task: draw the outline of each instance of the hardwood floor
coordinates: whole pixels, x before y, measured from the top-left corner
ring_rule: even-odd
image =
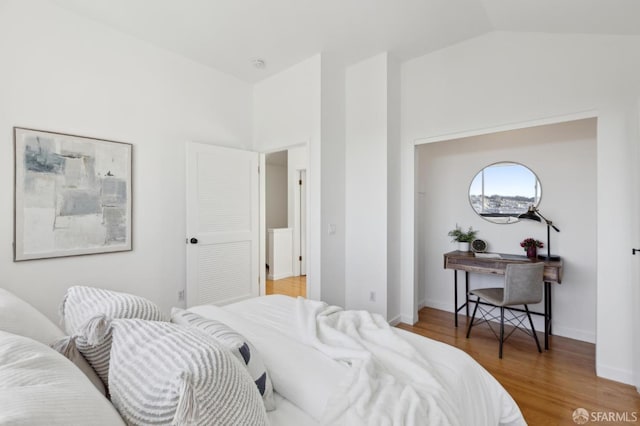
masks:
[[[282,294],[294,297],[302,296],[306,298],[306,276],[299,276],[297,277],[291,277],[273,281],[269,280],[266,281],[266,294]]]
[[[414,327],[402,323],[398,327],[454,346],[468,353],[497,379],[515,399],[529,425],[575,425],[571,415],[576,408],[584,408],[590,412],[601,412],[628,413],[628,419],[633,421],[632,413],[636,413],[637,423],[640,424],[640,396],[634,387],[595,376],[595,345],[557,336],[550,336],[550,350],[538,354],[533,338],[517,330],[504,345],[503,359],[498,359],[498,342],[486,323],[473,328],[470,338],[466,339],[467,316],[459,315],[459,328],[454,328],[454,314],[429,308],[422,308],[419,313],[419,321]],[[623,422],[601,422],[607,424],[622,424]],[[542,333],[538,333],[539,338],[543,338]]]

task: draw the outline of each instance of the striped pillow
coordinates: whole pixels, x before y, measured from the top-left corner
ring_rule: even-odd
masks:
[[[166,318],[157,305],[147,299],[134,295],[103,289],[81,286],[75,286],[68,289],[61,306],[61,312],[65,328],[68,334],[74,337],[74,343],[79,351],[89,363],[103,382],[108,392],[108,380],[111,340],[111,335],[108,328],[109,320],[116,318],[130,319],[134,318],[139,319],[158,321],[166,321]]]
[[[72,336],[77,334],[89,319],[102,314],[112,318],[133,318],[157,321],[163,321],[167,320],[157,305],[145,298],[129,294],[98,288],[82,286],[73,286],[68,289],[60,308],[63,323],[67,334]]]
[[[177,308],[173,308],[171,312],[171,321],[178,324],[195,327],[203,331],[214,339],[224,347],[231,351],[246,368],[254,381],[262,396],[265,407],[269,411],[276,409],[273,393],[273,386],[265,366],[257,350],[245,337],[226,325],[218,321],[205,318],[195,313],[187,311]]]
[[[111,365],[109,375],[109,384],[112,402],[128,425],[268,425],[268,419],[259,394],[248,374],[234,358],[232,354],[203,332],[193,328],[169,323],[134,320],[112,320],[109,326],[112,331]]]
[[[70,343],[75,345],[77,349],[89,363],[104,384],[108,393],[108,378],[110,362],[111,340],[112,342],[110,324],[112,319],[104,315],[99,315],[92,318],[87,321],[82,329],[75,335]]]

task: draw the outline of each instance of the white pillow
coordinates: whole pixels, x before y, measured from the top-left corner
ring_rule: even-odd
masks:
[[[203,332],[194,328],[168,323],[132,319],[124,320],[115,319],[110,324],[112,337],[111,360],[109,375],[109,386],[112,401],[123,417],[129,424],[180,425],[217,425],[221,426],[252,425],[268,425],[268,418],[259,393],[247,372],[231,353]]]
[[[267,370],[257,349],[243,336],[223,323],[215,320],[205,318],[195,313],[187,311],[177,308],[173,308],[171,312],[171,321],[177,324],[195,327],[203,331],[233,353],[246,368],[254,381],[263,399],[264,405],[268,411],[274,410],[276,407],[273,394],[273,386]]]
[[[65,339],[64,332],[43,314],[31,305],[5,289],[0,289],[0,330],[14,334],[27,337],[48,345],[52,345]],[[89,379],[104,396],[105,393],[104,386],[91,367],[83,357],[77,352],[70,351],[65,355],[69,359],[81,370],[86,374]]]
[[[64,336],[64,333],[53,322],[31,305],[8,291],[0,288],[0,330],[19,335],[28,337],[47,345],[52,343]]]
[[[67,335],[75,336],[90,318],[103,314],[111,318],[135,318],[156,321],[167,321],[164,315],[156,304],[140,296],[103,289],[83,286],[73,286],[68,289],[61,305],[61,313]]]
[[[39,342],[29,338],[0,331],[0,425],[45,425],[52,426],[85,425],[108,426],[125,425],[115,409],[104,396],[100,394],[83,373],[56,351]]]

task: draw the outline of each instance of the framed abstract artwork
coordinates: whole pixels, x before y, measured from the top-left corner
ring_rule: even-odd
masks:
[[[58,133],[14,127],[15,166],[14,261],[125,251],[132,250],[132,144]]]

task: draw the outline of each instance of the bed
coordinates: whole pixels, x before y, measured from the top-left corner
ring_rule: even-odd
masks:
[[[278,295],[255,298],[220,307],[209,305],[191,307],[187,311],[205,319],[224,324],[244,336],[259,353],[272,383],[274,405],[265,409],[252,382],[264,419],[257,423],[283,426],[344,425],[519,425],[526,424],[515,402],[491,375],[466,354],[450,346],[389,326],[382,317],[363,311],[347,311],[315,301]],[[77,352],[72,356],[63,349],[67,358],[48,346],[55,341],[73,342],[78,336],[72,338],[34,308],[10,293],[0,288],[0,425],[20,424],[41,425],[100,425],[145,424],[145,421],[131,421],[109,393],[107,384],[114,390],[112,383],[118,363],[116,347],[111,347],[111,369],[107,382],[97,377],[95,366]],[[175,420],[160,424],[212,424],[199,419],[195,410],[188,421],[176,421],[179,406],[169,413]],[[176,329],[182,326],[168,322],[166,318],[150,321],[135,319],[126,321],[157,324]],[[110,339],[116,345],[120,324],[113,323]],[[142,350],[145,343],[135,339],[134,350]],[[181,401],[186,391],[183,387],[175,395]],[[91,303],[84,300],[79,305],[86,311]],[[233,410],[244,410],[246,406],[241,405]],[[112,295],[116,293],[88,288]],[[149,341],[153,350],[157,340]],[[124,294],[116,294],[120,302]],[[143,368],[139,362],[134,368]],[[225,424],[250,424],[245,422]]]
[[[410,424],[511,425],[526,424],[515,402],[502,386],[482,367],[464,352],[450,346],[388,325],[381,317],[364,311],[347,311],[318,302],[280,295],[272,295],[247,300],[221,307],[205,305],[188,309],[202,316],[224,322],[249,338],[264,358],[274,383],[274,389],[307,416],[305,421],[287,423],[285,418],[277,419],[274,424]],[[362,370],[357,376],[353,369]],[[396,382],[385,385],[388,379]],[[418,407],[411,405],[418,400]]]

